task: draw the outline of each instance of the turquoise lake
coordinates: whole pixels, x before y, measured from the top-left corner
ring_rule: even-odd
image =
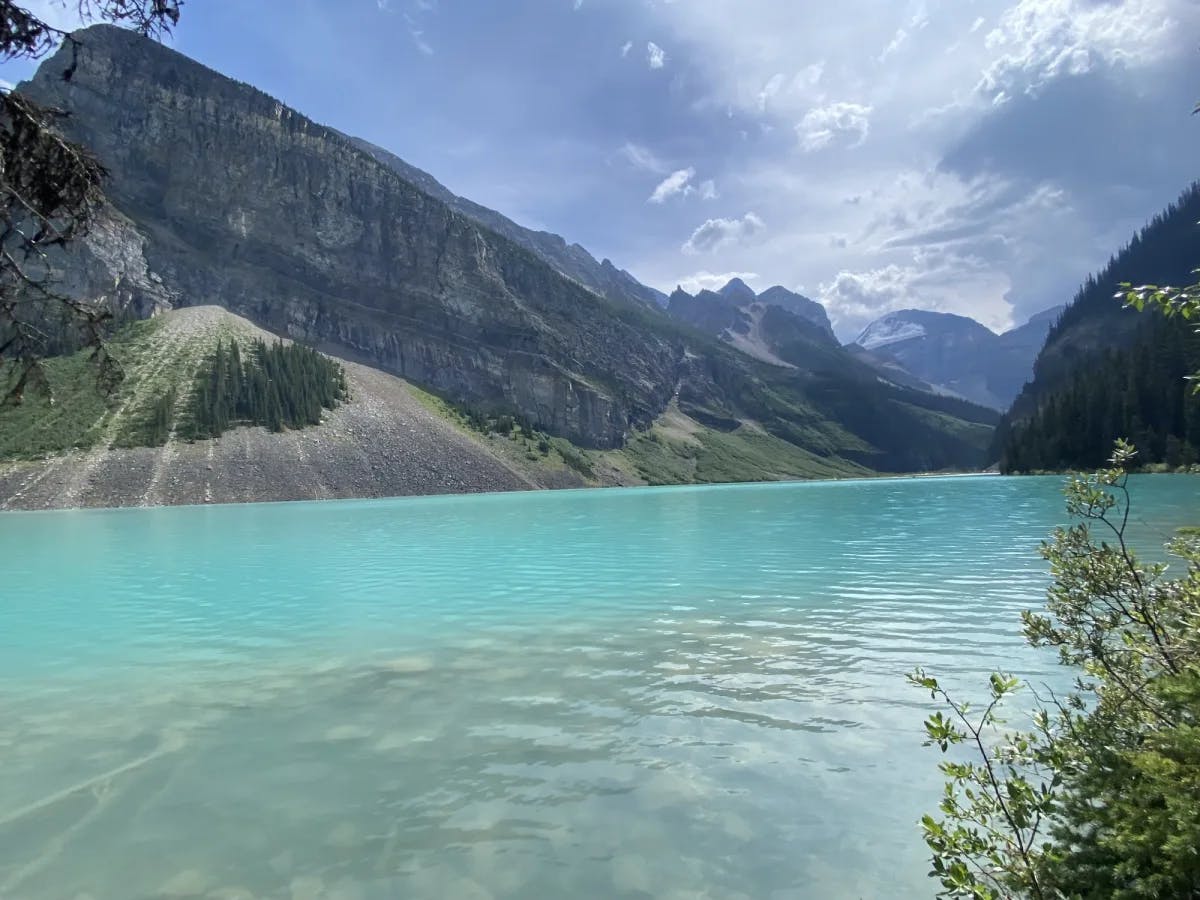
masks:
[[[903,674],[920,663],[972,694],[994,667],[1061,684],[1054,661],[1023,646],[1018,611],[1041,603],[1048,575],[1036,547],[1064,517],[1059,478],[970,477],[495,495],[365,501],[0,515],[0,898],[32,898],[598,898],[908,898],[934,895],[917,821],[939,799],[938,753],[921,745],[928,696],[906,685]],[[1200,477],[1135,477],[1134,542],[1154,553],[1179,525],[1200,521]]]

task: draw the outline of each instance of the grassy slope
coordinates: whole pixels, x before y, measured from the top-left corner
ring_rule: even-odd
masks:
[[[836,457],[821,457],[774,436],[751,424],[743,424],[729,432],[705,426],[672,407],[649,430],[635,434],[624,449],[608,453],[613,465],[631,471],[648,484],[705,483],[839,477],[870,474],[869,470]]]
[[[583,450],[562,439],[535,432],[530,439],[516,430],[508,435],[479,431],[460,410],[438,397],[416,388],[409,388],[426,407],[470,435],[487,442],[489,448],[535,480],[547,484],[580,477],[587,483],[683,484],[861,476],[872,474],[868,469],[836,457],[821,457],[773,436],[748,423],[728,432],[704,425],[672,406],[650,429],[636,433],[623,449],[606,451]]]
[[[531,437],[514,428],[507,434],[477,428],[461,410],[440,397],[409,384],[409,392],[430,411],[447,421],[464,434],[485,444],[488,449],[510,465],[539,483],[551,483],[581,479],[591,482],[595,480],[594,459],[596,455],[578,449],[567,440],[534,431]]]
[[[108,350],[120,365],[125,377],[115,389],[107,392],[97,383],[96,370],[87,351],[47,360],[44,366],[51,389],[49,395],[29,393],[20,405],[0,408],[0,459],[35,459],[75,449],[139,446],[144,443],[142,433],[156,403],[171,392],[175,393],[177,414],[188,396],[197,367],[213,350],[218,339],[244,336],[233,319],[215,319],[191,309],[169,314],[175,318],[169,326],[163,317],[127,326],[108,342]]]

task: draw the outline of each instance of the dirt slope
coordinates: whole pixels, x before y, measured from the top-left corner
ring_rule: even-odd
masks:
[[[128,377],[133,385],[127,398],[100,425],[101,435],[94,449],[74,451],[41,460],[0,462],[0,509],[25,509],[163,505],[363,497],[527,489],[542,486],[485,446],[485,442],[461,431],[422,404],[404,381],[368,367],[345,363],[351,400],[330,413],[321,426],[276,435],[262,428],[238,428],[215,440],[187,443],[173,438],[159,448],[111,449],[112,437],[118,430],[124,410],[133,408],[167,368],[187,378],[216,337],[233,332],[273,338],[240,318],[216,307],[196,307],[167,313],[151,347]]]

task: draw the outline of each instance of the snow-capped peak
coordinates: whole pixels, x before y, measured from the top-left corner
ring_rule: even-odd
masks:
[[[921,325],[905,318],[900,314],[889,314],[869,324],[854,342],[868,351],[879,347],[925,336],[927,330]]]

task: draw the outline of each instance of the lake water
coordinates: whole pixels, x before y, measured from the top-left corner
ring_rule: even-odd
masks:
[[[917,819],[937,805],[937,752],[920,746],[927,696],[905,685],[904,673],[919,663],[974,691],[992,666],[1061,681],[1052,663],[1022,646],[1017,613],[1040,602],[1047,578],[1036,545],[1063,518],[1059,479],[982,477],[524,494],[394,500],[0,515],[0,898],[437,898],[896,898],[933,896]],[[1200,515],[1200,478],[1135,478],[1136,540],[1151,549]]]

